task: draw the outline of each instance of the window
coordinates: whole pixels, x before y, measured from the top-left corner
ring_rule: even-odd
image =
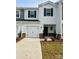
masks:
[[[36,11],[28,11],[28,18],[36,18]]]
[[[44,8],[44,16],[53,16],[53,8]]]
[[[20,16],[20,11],[16,11],[16,17],[19,18]]]
[[[34,17],[34,11],[30,11],[30,17]]]
[[[51,9],[46,9],[46,14],[47,16],[51,16]]]

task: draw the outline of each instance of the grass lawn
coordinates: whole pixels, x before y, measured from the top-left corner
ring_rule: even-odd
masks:
[[[63,59],[63,43],[61,42],[41,42],[42,50],[42,55],[43,59]]]

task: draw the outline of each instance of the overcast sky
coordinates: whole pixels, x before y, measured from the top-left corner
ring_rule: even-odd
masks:
[[[16,0],[16,6],[19,7],[38,7],[38,4],[42,3],[46,1],[50,1],[48,0]],[[59,1],[57,0],[49,0],[53,2]]]

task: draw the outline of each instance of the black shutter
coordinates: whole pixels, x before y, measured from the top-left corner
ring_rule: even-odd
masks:
[[[46,16],[46,8],[44,8],[44,16]]]
[[[51,8],[51,16],[53,16],[53,8]]]
[[[30,17],[30,11],[28,11],[28,17]]]
[[[36,11],[34,11],[34,18],[36,18]]]

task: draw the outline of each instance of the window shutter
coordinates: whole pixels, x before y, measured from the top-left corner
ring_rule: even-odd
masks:
[[[53,8],[51,8],[51,16],[53,16]]]
[[[36,11],[34,11],[34,18],[36,18]]]
[[[30,11],[28,11],[28,17],[30,17]]]
[[[44,8],[44,16],[46,16],[46,8]]]

